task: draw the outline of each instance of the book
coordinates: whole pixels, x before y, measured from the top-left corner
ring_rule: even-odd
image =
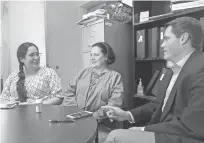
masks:
[[[159,57],[159,51],[158,53],[159,49],[159,36],[160,38],[159,33],[159,29],[158,27],[154,27],[154,28],[148,30],[148,51],[147,49],[148,56],[146,57],[151,58],[155,58]]]
[[[201,17],[200,20],[203,33],[204,33],[204,17]],[[204,51],[204,41],[203,44],[202,51]]]
[[[163,42],[164,37],[163,39],[164,33],[164,29],[165,31],[164,27],[160,27],[159,30],[160,35],[159,33],[159,39],[157,40],[159,40],[158,44],[159,42],[158,51],[158,55],[159,53],[158,57],[160,58],[164,58],[163,48],[160,46],[164,43]]]
[[[152,89],[158,77],[160,72],[157,70],[156,70],[149,83],[146,88],[144,92],[145,95],[148,95]]]
[[[137,58],[140,59],[147,57],[146,56],[145,51],[146,53],[145,48],[145,30],[141,30],[137,31],[137,37],[136,35],[137,39],[136,38],[137,42],[136,41],[137,45]]]

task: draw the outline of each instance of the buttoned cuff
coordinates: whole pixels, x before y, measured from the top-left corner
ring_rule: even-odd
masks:
[[[143,127],[142,126],[141,131],[144,131],[145,129],[145,127]]]

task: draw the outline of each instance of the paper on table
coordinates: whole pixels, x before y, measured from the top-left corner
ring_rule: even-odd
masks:
[[[18,104],[16,103],[14,104],[0,104],[0,109],[9,109],[13,108]]]

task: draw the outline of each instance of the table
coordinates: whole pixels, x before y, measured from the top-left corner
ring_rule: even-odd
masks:
[[[97,121],[91,116],[76,120],[75,122],[51,123],[47,120],[66,117],[65,115],[76,112],[80,111],[78,108],[65,106],[55,105],[43,105],[42,109],[42,113],[36,113],[35,105],[19,105],[11,109],[0,109],[0,123],[1,131],[0,136],[1,134],[0,141],[2,143],[79,143],[92,142],[95,138],[96,133],[97,129]]]

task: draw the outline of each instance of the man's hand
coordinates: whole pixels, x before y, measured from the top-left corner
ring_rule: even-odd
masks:
[[[130,128],[129,129],[129,130],[138,131],[144,131],[144,128],[146,127],[132,127]]]
[[[106,111],[101,108],[100,109],[96,111],[93,113],[93,117],[98,120],[98,121],[102,119],[107,118]]]
[[[101,108],[107,111],[106,113],[109,118],[113,120],[123,121],[126,120],[131,120],[131,118],[128,112],[121,109],[117,107],[111,106],[102,106]]]

